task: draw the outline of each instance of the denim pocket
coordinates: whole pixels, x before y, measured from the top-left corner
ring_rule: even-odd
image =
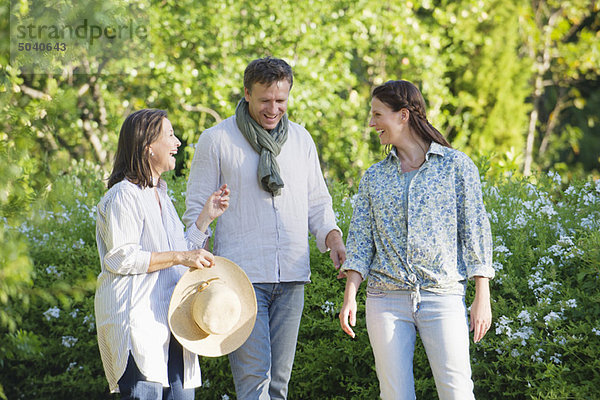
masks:
[[[382,298],[387,296],[387,292],[381,290],[369,288],[367,288],[367,297],[378,298]]]

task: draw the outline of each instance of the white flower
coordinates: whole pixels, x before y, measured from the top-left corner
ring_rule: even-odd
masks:
[[[498,245],[494,250],[494,252],[499,253],[503,253],[507,256],[513,255],[512,254],[512,253],[506,246],[502,245]]]
[[[72,336],[62,336],[62,345],[69,348],[74,346],[77,343],[78,339]]]
[[[538,266],[547,266],[554,265],[554,260],[551,258],[547,256],[542,256],[538,261]]]
[[[53,318],[58,318],[60,315],[60,310],[57,306],[50,308],[43,313],[44,317],[49,321]]]
[[[572,240],[573,238],[569,236],[561,236],[557,243],[558,244],[564,247],[573,246],[574,246],[573,240]]]
[[[566,306],[571,308],[575,308],[577,307],[577,303],[576,299],[570,299],[566,301]]]
[[[517,317],[517,318],[521,320],[522,323],[527,323],[531,322],[531,317],[530,313],[526,310],[522,310]]]
[[[596,200],[595,196],[591,193],[585,193],[583,196],[583,204],[587,206],[595,204]]]
[[[559,320],[563,317],[560,314],[553,311],[550,312],[550,313],[545,316],[544,317],[544,321],[547,323],[554,320]]]
[[[537,350],[536,349],[535,355],[534,353],[531,357],[532,361],[535,361],[540,363],[544,361],[543,360],[541,357],[541,355],[545,353],[545,350],[541,348]]]
[[[495,210],[491,210],[487,212],[488,217],[491,223],[498,223],[498,218],[497,214]]]
[[[554,342],[562,346],[564,346],[567,342],[566,338],[562,336],[561,336],[554,338]]]
[[[496,335],[501,335],[499,334],[505,333],[510,339],[512,336],[512,330],[510,326],[507,326],[513,321],[504,315],[500,317],[496,323]]]
[[[496,271],[502,271],[503,269],[503,264],[497,261],[493,261],[493,267],[495,270]]]
[[[521,210],[514,220],[513,223],[516,228],[522,228],[526,226],[528,222],[527,219],[522,210]],[[513,227],[509,226],[509,230],[510,229]]]
[[[555,353],[555,354],[549,357],[550,361],[551,361],[557,364],[561,364],[561,359],[560,361],[561,354],[557,353]]]
[[[93,330],[95,327],[95,320],[94,316],[85,315],[83,319],[83,323],[84,325],[88,325],[90,330]]]
[[[535,210],[535,206],[533,202],[531,201],[523,201],[522,204],[523,207],[529,211],[531,211]]]
[[[564,250],[560,245],[556,244],[548,248],[548,252],[552,253],[555,257],[560,257],[563,255],[564,251]]]
[[[511,352],[511,356],[515,358],[519,357],[521,355],[519,351],[517,349],[513,349]]]
[[[335,311],[334,307],[334,303],[330,301],[326,301],[321,307],[321,308],[325,313],[329,314],[333,314]]]
[[[528,282],[528,286],[531,290],[532,289],[541,285],[544,281],[542,277],[542,271],[537,271],[533,274],[532,274],[530,279]]]
[[[545,214],[549,217],[554,216],[552,215],[557,215],[557,212],[556,212],[551,204],[549,204],[542,206],[539,210],[539,212]]]
[[[593,229],[597,229],[598,225],[598,221],[600,221],[600,217],[597,215],[591,214],[586,217],[583,217],[580,222],[580,226],[585,229],[591,230]]]
[[[58,272],[57,267],[53,265],[49,265],[51,266],[46,267],[45,271],[49,274],[57,274]]]
[[[535,292],[537,296],[540,296],[547,293],[550,297],[554,294],[560,294],[560,292],[557,288],[558,284],[558,282],[551,282],[534,289],[534,293]]]
[[[555,184],[560,185],[562,182],[561,175],[554,171],[549,171],[548,174],[548,176],[552,179]]]
[[[526,344],[526,340],[530,338],[533,334],[534,333],[533,328],[532,328],[528,326],[525,326],[515,332],[513,336],[513,337],[521,339],[521,345],[525,346]]]
[[[598,336],[600,336],[600,330],[595,328],[592,328],[592,333],[593,333]]]
[[[541,306],[546,306],[550,305],[551,301],[551,299],[546,297],[547,298],[539,298],[538,301],[538,305]]]
[[[494,186],[487,186],[487,191],[489,196],[495,199],[499,199],[500,197],[498,189]]]

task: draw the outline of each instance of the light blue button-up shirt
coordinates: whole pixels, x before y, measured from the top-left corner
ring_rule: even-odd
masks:
[[[424,290],[440,293],[464,295],[467,279],[477,276],[493,278],[491,229],[483,201],[478,170],[470,158],[460,151],[448,148],[433,142],[427,152],[425,161],[413,178],[401,171],[401,165],[394,148],[386,158],[370,167],[362,178],[355,201],[353,217],[347,242],[347,259],[342,269],[356,271],[369,280],[368,288],[380,290]]]

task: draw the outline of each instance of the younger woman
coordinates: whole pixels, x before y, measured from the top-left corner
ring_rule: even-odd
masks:
[[[493,277],[490,227],[482,199],[478,170],[466,155],[454,149],[427,120],[424,99],[417,88],[408,81],[390,81],[374,89],[372,98],[370,127],[374,127],[382,145],[389,146],[390,152],[386,158],[370,167],[361,180],[347,243],[347,259],[343,268],[347,275],[343,306],[339,315],[342,329],[353,338],[356,318],[356,293],[361,282],[367,278],[366,322],[383,399],[415,399],[413,371],[413,356],[417,330],[424,345],[435,380],[439,399],[474,399],[469,358],[469,329],[464,298],[467,280],[474,279],[476,291],[470,314],[470,324],[475,343],[484,336],[492,323],[488,279]]]

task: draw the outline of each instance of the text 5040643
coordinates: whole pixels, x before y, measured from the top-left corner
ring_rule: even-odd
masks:
[[[66,43],[52,42],[19,42],[17,46],[18,51],[28,51],[26,52],[34,51],[49,52],[53,51],[60,52],[64,52],[68,49]]]

